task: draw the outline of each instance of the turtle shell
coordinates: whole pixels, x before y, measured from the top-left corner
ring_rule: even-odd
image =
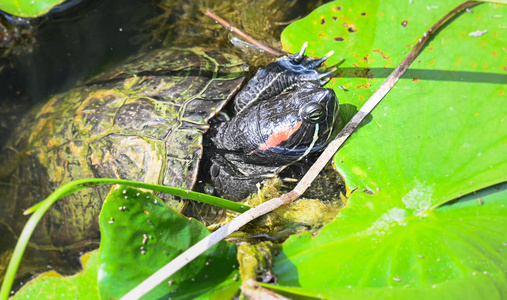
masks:
[[[88,178],[119,178],[160,184],[188,189],[193,189],[202,152],[202,135],[208,128],[207,122],[230,100],[242,83],[247,66],[238,58],[216,51],[193,48],[189,49],[161,49],[136,57],[65,93],[53,97],[44,105],[29,113],[14,133],[4,152],[8,175],[2,179],[10,183],[5,192],[9,201],[0,201],[0,221],[11,232],[20,233],[26,219],[22,214],[23,210],[44,199],[56,188],[72,180]],[[110,187],[103,186],[84,190],[68,196],[64,201],[58,201],[45,217],[34,234],[34,241],[40,246],[82,245],[99,237],[97,217]],[[182,202],[172,198],[165,198],[165,202],[177,210]]]

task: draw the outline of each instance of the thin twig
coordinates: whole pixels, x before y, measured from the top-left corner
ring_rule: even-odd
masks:
[[[281,56],[285,54],[285,53],[265,43],[259,41],[244,32],[227,21],[223,19],[208,9],[205,15],[209,17],[214,20],[225,28],[245,41],[259,48],[264,51],[276,56]]]
[[[226,225],[203,239],[167,264],[125,295],[122,299],[138,299],[147,293],[183,267],[188,263],[217,243],[249,222],[256,218],[272,211],[281,206],[292,202],[304,193],[311,183],[346,140],[364,119],[393,87],[417,56],[424,45],[431,35],[448,20],[464,9],[480,3],[475,1],[469,1],[463,3],[448,13],[427,31],[423,35],[397,68],[392,72],[378,89],[361,108],[357,114],[348,123],[320,156],[315,163],[292,191],[281,196],[268,201],[242,214]]]

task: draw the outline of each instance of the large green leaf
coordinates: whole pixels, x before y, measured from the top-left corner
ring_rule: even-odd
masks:
[[[43,15],[56,5],[61,4],[65,0],[0,0],[0,10],[8,13],[14,15],[22,17],[35,17]]]
[[[21,299],[98,299],[98,294],[97,279],[99,252],[96,250],[83,255],[81,258],[84,270],[80,273],[73,276],[63,276],[54,271],[47,272],[42,274],[28,283],[10,299]]]
[[[402,297],[433,298],[437,296],[453,299],[474,298],[498,299],[507,297],[507,206],[507,184],[468,197],[455,204],[443,206],[419,216],[407,217],[403,209],[393,209],[384,214],[364,230],[356,230],[357,219],[370,217],[378,207],[369,207],[364,204],[365,199],[355,199],[337,221],[324,228],[315,239],[310,234],[290,239],[284,246],[283,254],[276,258],[274,271],[278,276],[280,289],[296,295],[321,296],[325,298],[335,298],[355,296],[375,298],[391,296]]]
[[[308,236],[290,239],[275,264],[281,287],[307,295],[328,297],[340,295],[360,295],[411,296],[430,291],[432,296],[445,295],[483,296],[482,292],[488,290],[498,297],[507,295],[507,254],[504,236],[507,229],[504,192],[493,194],[477,202],[462,202],[436,209],[440,205],[460,196],[506,180],[507,168],[507,105],[505,97],[507,80],[504,47],[507,35],[504,6],[489,3],[479,5],[457,17],[434,36],[406,74],[338,153],[334,163],[345,178],[349,189],[356,189],[343,212],[315,238]],[[310,36],[310,48],[318,56],[335,49],[331,65],[345,59],[340,66],[342,78],[333,79],[330,84],[336,91],[341,101],[342,117],[349,119],[352,112],[362,105],[429,27],[460,2],[452,1],[433,3],[414,1],[379,2],[336,1],[319,8],[306,18],[291,25],[282,35],[283,44],[294,52]]]
[[[380,85],[391,72],[401,61],[426,30],[447,12],[459,4],[460,0],[451,0],[434,2],[408,1],[353,1],[349,0],[332,2],[319,8],[307,17],[292,24],[283,31],[281,40],[286,51],[296,53],[305,41],[309,41],[307,55],[322,56],[331,50],[336,52],[327,62],[327,66],[339,64],[338,75],[326,86],[335,89],[341,104],[341,114],[347,121]],[[422,96],[439,99],[451,97],[456,101],[460,99],[476,103],[477,98],[486,98],[489,93],[501,98],[506,92],[505,88],[498,84],[506,82],[505,74],[507,68],[503,46],[507,32],[505,25],[505,6],[491,3],[483,3],[463,13],[431,39],[429,44],[389,95],[400,101],[412,100],[412,104]],[[473,99],[474,93],[469,94],[469,89],[461,90],[464,85],[476,92],[487,86],[487,93],[480,93]],[[413,94],[397,96],[399,90],[408,90]],[[446,87],[443,92],[441,90],[433,91],[434,84]],[[388,113],[377,109],[378,114]],[[414,113],[425,113],[414,109]]]
[[[175,257],[210,233],[205,226],[174,211],[150,193],[144,193],[138,190],[118,185],[111,192],[103,206],[99,219],[101,230],[99,285],[101,299],[117,298],[121,297]],[[146,299],[154,299],[165,296],[174,299],[187,299],[216,297],[231,298],[238,290],[240,283],[234,280],[238,275],[235,245],[221,242],[210,249],[147,294]]]

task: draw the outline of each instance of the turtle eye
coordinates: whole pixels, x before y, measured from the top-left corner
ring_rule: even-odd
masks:
[[[325,116],[325,111],[323,107],[320,104],[316,103],[309,103],[307,104],[301,108],[300,112],[300,116],[305,120],[312,123],[317,123],[323,120]]]

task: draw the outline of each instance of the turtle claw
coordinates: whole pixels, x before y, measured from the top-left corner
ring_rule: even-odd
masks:
[[[329,51],[326,55],[319,59],[314,59],[316,60],[309,59],[305,60],[306,56],[305,57],[305,52],[307,48],[309,43],[307,42],[308,41],[304,42],[301,49],[299,53],[294,54],[291,59],[292,62],[298,64],[302,63],[307,67],[310,69],[315,69],[321,66],[328,58],[334,54],[334,50]]]
[[[331,79],[331,77],[325,77],[327,78],[320,79],[319,82],[322,86],[326,85]]]
[[[333,73],[336,72],[337,69],[336,68],[332,68],[326,72],[322,73],[319,74],[318,79],[321,85],[324,85],[331,80],[332,76]]]
[[[308,45],[308,44],[307,40],[303,45],[299,53],[295,54],[294,56],[294,60],[296,63],[300,63],[305,56],[305,52]]]
[[[318,78],[321,79],[322,79],[328,76],[329,75],[333,74],[336,70],[336,68],[333,68],[328,71],[323,73],[321,73],[319,74]]]
[[[304,44],[303,44],[299,54],[300,57],[303,57],[305,53],[306,49],[308,45],[308,42],[306,41],[305,40]]]
[[[311,68],[316,68],[322,65],[328,58],[334,54],[334,50],[331,50],[324,56],[318,60],[314,60],[309,66]]]

